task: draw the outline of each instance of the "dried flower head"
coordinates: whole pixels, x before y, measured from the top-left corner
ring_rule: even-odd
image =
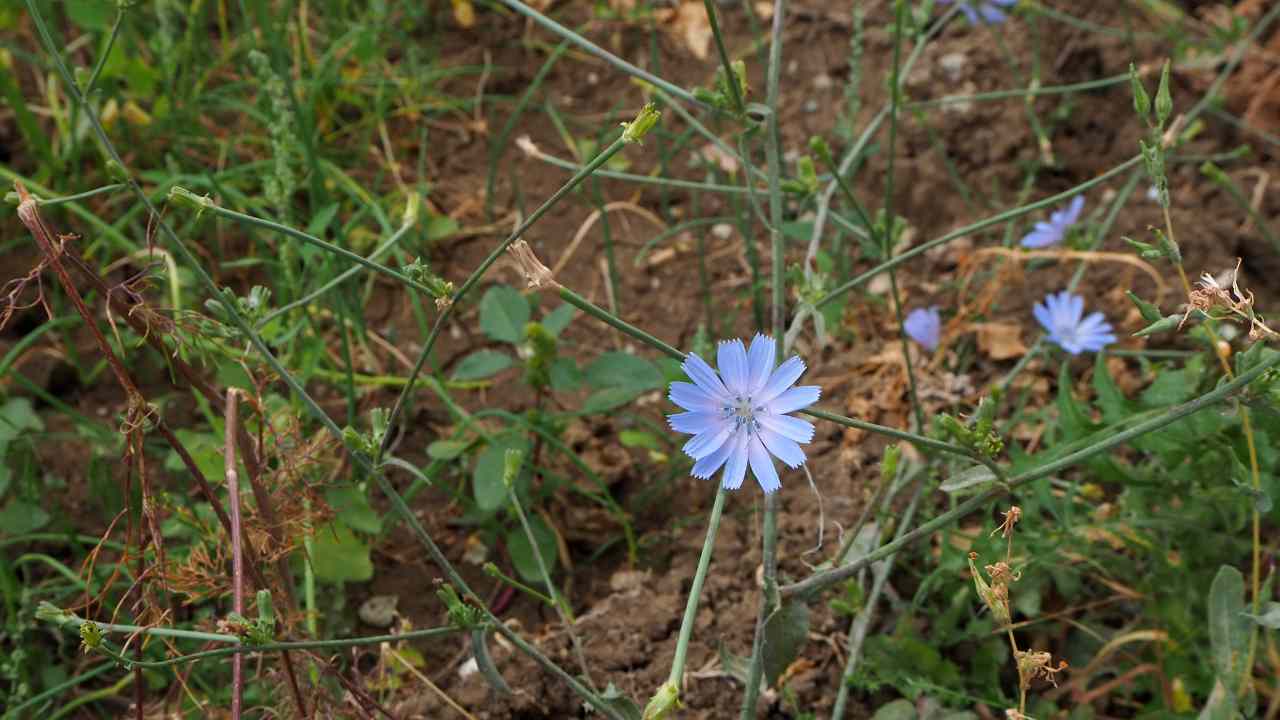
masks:
[[[1062,659],[1057,667],[1051,666],[1052,658],[1051,654],[1045,651],[1016,651],[1015,658],[1019,673],[1020,681],[1024,689],[1028,687],[1033,679],[1044,679],[1057,685],[1056,674],[1066,669],[1069,665]]]
[[[1008,539],[1012,534],[1014,526],[1020,521],[1022,512],[1019,506],[1011,506],[1009,510],[1003,513],[1004,519],[1002,523],[990,534],[994,535],[997,531],[1001,533],[1002,538]]]

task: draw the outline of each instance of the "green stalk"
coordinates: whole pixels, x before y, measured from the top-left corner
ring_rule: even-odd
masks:
[[[682,687],[688,648],[696,619],[700,597],[713,551],[727,491],[721,486],[717,491],[708,520],[707,531],[695,574],[690,589],[668,680],[655,694],[646,708],[646,716],[653,709],[655,717],[661,717],[655,713],[665,706],[673,706],[678,702],[679,692]]]

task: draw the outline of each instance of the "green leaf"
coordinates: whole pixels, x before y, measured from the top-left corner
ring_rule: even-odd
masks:
[[[469,447],[471,443],[467,441],[451,440],[441,440],[430,443],[427,449],[428,456],[436,460],[451,460],[457,458]]]
[[[433,241],[444,239],[454,234],[459,228],[457,221],[450,217],[439,215],[432,215],[427,221],[425,231],[428,240]]]
[[[37,530],[45,526],[50,520],[49,514],[38,505],[21,499],[15,499],[6,505],[0,512],[0,526],[7,535],[19,535]]]
[[[558,392],[567,392],[577,390],[585,380],[583,374],[573,359],[564,357],[557,357],[552,363],[549,370],[550,381],[552,389]]]
[[[512,449],[527,451],[527,444],[523,436],[515,432],[498,438],[478,455],[473,474],[473,492],[478,507],[482,512],[491,513],[504,506],[507,501],[507,492],[503,479],[506,451]]]
[[[1086,410],[1075,398],[1072,392],[1072,380],[1069,370],[1068,364],[1064,363],[1059,375],[1057,404],[1059,409],[1059,423],[1065,440],[1070,441],[1083,437],[1099,428],[1089,417]]]
[[[527,534],[521,525],[508,530],[506,537],[506,545],[514,567],[524,581],[542,587],[543,578]],[[537,543],[538,550],[547,566],[548,573],[555,573],[558,557],[556,537],[554,532],[539,516],[535,515],[529,518],[530,531]]]
[[[575,316],[577,310],[571,305],[565,303],[543,317],[542,322],[543,327],[554,336],[559,336],[567,327]]]
[[[586,400],[581,409],[584,414],[595,414],[609,411],[627,404],[633,400],[639,395],[640,391],[628,388],[612,388],[595,392]]]
[[[805,602],[787,601],[770,616],[765,626],[764,653],[764,671],[770,685],[774,685],[798,655],[807,639],[809,626],[809,608]]]
[[[1233,720],[1237,717],[1236,709],[1237,705],[1234,691],[1228,689],[1219,676],[1216,680],[1206,704],[1199,715],[1197,720]]]
[[[316,578],[322,581],[338,583],[345,582],[364,582],[370,580],[374,573],[369,546],[358,538],[346,525],[339,523],[332,523],[318,529],[313,540],[311,562]]]
[[[652,362],[628,353],[613,351],[602,354],[585,369],[587,383],[596,390],[624,388],[638,392],[658,388],[663,385],[662,373]]]
[[[985,489],[985,485],[995,480],[995,476],[989,468],[983,465],[976,465],[950,476],[945,483],[940,486],[941,491],[948,493],[953,493],[963,490],[970,490]]]
[[[1222,565],[1210,586],[1208,601],[1208,617],[1213,666],[1219,678],[1230,688],[1236,687],[1245,662],[1248,639],[1247,619],[1243,617],[1245,589],[1243,576],[1235,567]]]
[[[68,17],[77,25],[86,30],[95,31],[104,31],[110,28],[116,13],[116,3],[109,0],[67,0],[65,5]]]
[[[458,363],[451,376],[452,380],[466,381],[484,379],[510,367],[514,361],[507,353],[491,350],[480,350],[465,357]]]
[[[325,493],[325,501],[335,512],[336,518],[352,529],[371,534],[379,534],[382,529],[382,518],[371,506],[365,493],[359,488],[353,485],[330,487]]]
[[[647,431],[635,430],[624,430],[619,433],[619,441],[626,447],[640,447],[655,451],[660,451],[663,449],[660,441],[657,436]]]
[[[1097,405],[1101,410],[1104,423],[1113,424],[1121,421],[1137,411],[1116,384],[1109,371],[1104,354],[1098,352],[1093,375],[1093,383],[1097,398]]]
[[[524,328],[530,319],[531,311],[527,301],[516,289],[503,285],[497,285],[489,288],[482,299],[480,309],[480,325],[482,330],[493,339],[514,344],[521,342],[524,338]]]
[[[8,443],[15,438],[32,431],[38,432],[44,430],[44,424],[35,411],[29,399],[24,397],[13,397],[6,401],[0,408],[0,461],[7,448]]]
[[[183,429],[179,429],[174,432],[185,447],[198,468],[208,481],[216,486],[221,485],[220,480],[225,476],[225,463],[222,455],[223,444],[214,431],[199,432]],[[179,455],[170,449],[165,461],[165,469],[174,472],[186,472],[186,466]]]
[[[340,207],[339,203],[329,203],[318,210],[313,216],[307,228],[306,232],[311,235],[318,236],[322,236],[336,215]]]

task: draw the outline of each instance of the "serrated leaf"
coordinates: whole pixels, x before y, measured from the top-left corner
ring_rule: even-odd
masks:
[[[1243,667],[1248,639],[1247,619],[1243,618],[1245,589],[1243,574],[1233,566],[1222,565],[1210,586],[1208,601],[1208,617],[1213,666],[1220,680],[1224,681],[1228,687],[1235,687]]]
[[[473,353],[460,360],[450,377],[454,380],[463,381],[479,380],[487,378],[510,367],[514,362],[508,354],[498,351],[484,349]]]
[[[613,351],[605,353],[590,364],[585,371],[587,382],[593,388],[599,390],[624,388],[638,392],[662,387],[663,381],[662,374],[652,362],[629,353]]]
[[[540,588],[544,580],[528,537],[522,526],[518,525],[508,530],[506,537],[506,545],[514,567],[523,580],[531,584],[536,583]],[[558,556],[555,532],[537,515],[529,517],[530,530],[536,541],[538,549],[547,567],[548,573],[554,573],[557,566]]]
[[[370,547],[358,538],[351,529],[341,523],[332,523],[318,529],[313,539],[312,548],[313,552],[310,560],[317,579],[326,582],[364,582],[372,579],[374,571],[370,556]]]
[[[809,626],[809,609],[806,603],[786,600],[769,618],[766,624],[763,652],[763,660],[765,676],[772,687],[797,656],[807,639]]]
[[[489,288],[482,299],[480,309],[480,325],[482,330],[493,339],[514,344],[521,342],[524,338],[524,329],[530,318],[531,312],[528,302],[518,291],[506,285],[497,285]]]
[[[325,501],[335,512],[336,518],[351,528],[369,534],[381,533],[382,526],[382,518],[371,506],[365,493],[356,486],[348,485],[328,488],[325,493]]]

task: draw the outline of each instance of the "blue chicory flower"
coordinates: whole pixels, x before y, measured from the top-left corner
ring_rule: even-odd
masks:
[[[958,0],[959,9],[966,17],[971,24],[996,24],[1003,23],[1007,18],[1007,13],[1000,8],[1010,8],[1016,4],[1018,0]],[[950,4],[956,0],[937,0],[938,3],[943,5]]]
[[[1033,230],[1021,240],[1021,246],[1029,248],[1041,248],[1059,244],[1064,240],[1070,227],[1077,222],[1084,207],[1084,196],[1076,195],[1066,208],[1052,212],[1048,222],[1037,222]]]
[[[932,351],[936,349],[940,341],[941,321],[937,306],[925,309],[918,308],[909,313],[903,323],[903,327],[907,335],[926,349]]]
[[[807,421],[786,415],[816,403],[821,395],[819,386],[792,387],[806,368],[802,360],[795,355],[775,368],[776,340],[757,333],[748,350],[740,339],[720,342],[717,348],[718,372],[692,352],[681,366],[693,383],[672,382],[668,398],[686,411],[667,416],[672,430],[693,435],[682,450],[695,461],[691,474],[698,478],[709,478],[723,466],[722,487],[731,491],[741,487],[748,465],[766,495],[782,487],[771,456],[776,456],[791,469],[801,466],[807,459],[799,444],[811,442],[815,427]]]
[[[1049,334],[1049,339],[1074,356],[1086,351],[1098,352],[1108,344],[1117,341],[1111,327],[1101,312],[1095,312],[1083,317],[1084,302],[1082,297],[1064,290],[1047,296],[1043,302],[1035,305],[1034,312],[1036,318]]]

